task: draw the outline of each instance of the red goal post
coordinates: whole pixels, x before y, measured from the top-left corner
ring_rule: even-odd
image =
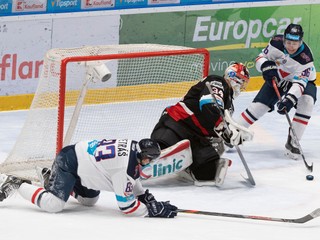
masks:
[[[143,137],[148,137],[161,114],[164,108],[180,99],[193,84],[208,75],[209,63],[209,52],[205,49],[197,49],[178,46],[151,44],[125,44],[121,45],[91,46],[65,49],[51,49],[46,53],[42,72],[36,92],[25,123],[13,149],[5,161],[0,166],[0,172],[11,173],[32,179],[36,178],[34,170],[35,166],[50,167],[57,152],[64,146],[82,140],[105,138],[116,138],[125,137],[138,140]],[[109,73],[111,78],[106,81],[98,78],[105,73]]]

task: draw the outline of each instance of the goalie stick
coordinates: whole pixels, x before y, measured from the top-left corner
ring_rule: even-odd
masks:
[[[297,145],[303,160],[306,168],[311,172],[313,172],[313,163],[311,163],[311,165],[308,164],[305,158],[302,148],[298,139],[296,133],[294,129],[290,118],[288,113],[285,108],[284,112],[288,122],[293,135],[291,136],[293,137],[295,142]],[[279,90],[277,86],[277,78],[274,77],[272,80],[272,84],[277,96],[279,101],[281,101],[281,96]]]
[[[320,216],[320,208],[319,208],[300,218],[291,219],[287,218],[279,218],[263,216],[246,215],[240,214],[223,213],[215,212],[204,211],[194,210],[178,209],[177,211],[180,213],[195,214],[202,215],[206,215],[222,217],[239,218],[244,219],[259,220],[266,221],[281,222],[294,223],[298,223],[302,224]]]
[[[254,179],[248,166],[240,148],[238,147],[240,146],[235,146],[236,149],[244,167],[247,174],[248,178],[242,177],[253,186],[257,185],[256,184]],[[226,127],[228,128],[228,126],[226,123],[225,118],[223,114],[221,109],[220,108],[217,103],[217,101],[215,97],[211,87],[209,83],[210,82],[206,82],[206,85],[214,101],[213,103],[218,110],[220,115],[221,116]]]

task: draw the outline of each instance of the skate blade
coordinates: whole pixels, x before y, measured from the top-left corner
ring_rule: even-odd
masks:
[[[195,182],[194,180],[194,185],[199,187],[208,186],[216,186],[216,182],[214,181],[202,181],[196,180]]]
[[[299,160],[300,156],[300,154],[295,154],[288,150],[286,150],[284,154],[285,156],[291,159],[296,161]]]

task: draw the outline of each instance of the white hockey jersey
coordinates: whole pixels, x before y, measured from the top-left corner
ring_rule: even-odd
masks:
[[[287,52],[283,44],[283,35],[275,35],[270,41],[266,48],[263,49],[256,59],[256,67],[259,72],[261,72],[261,66],[265,61],[270,60],[275,62],[278,67],[278,73],[281,79],[279,84],[283,86],[289,82],[291,82],[293,86],[289,89],[288,93],[292,94],[299,98],[303,93],[308,81],[315,81],[316,77],[316,70],[314,66],[313,60],[313,56],[311,50],[306,43],[303,42],[297,52],[291,55]]]
[[[139,166],[136,157],[136,142],[128,139],[121,139],[105,140],[105,139],[101,141],[94,140],[92,141],[83,141],[76,144],[75,149],[78,161],[78,174],[81,180],[82,185],[90,189],[97,190],[114,191],[119,208],[123,213],[138,216],[145,216],[148,212],[146,206],[135,197],[144,193],[144,190],[139,179]]]

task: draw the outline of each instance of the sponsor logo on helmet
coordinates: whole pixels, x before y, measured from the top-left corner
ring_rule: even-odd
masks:
[[[289,33],[285,35],[285,38],[288,40],[296,41],[300,41],[301,39],[299,35],[294,35]]]

